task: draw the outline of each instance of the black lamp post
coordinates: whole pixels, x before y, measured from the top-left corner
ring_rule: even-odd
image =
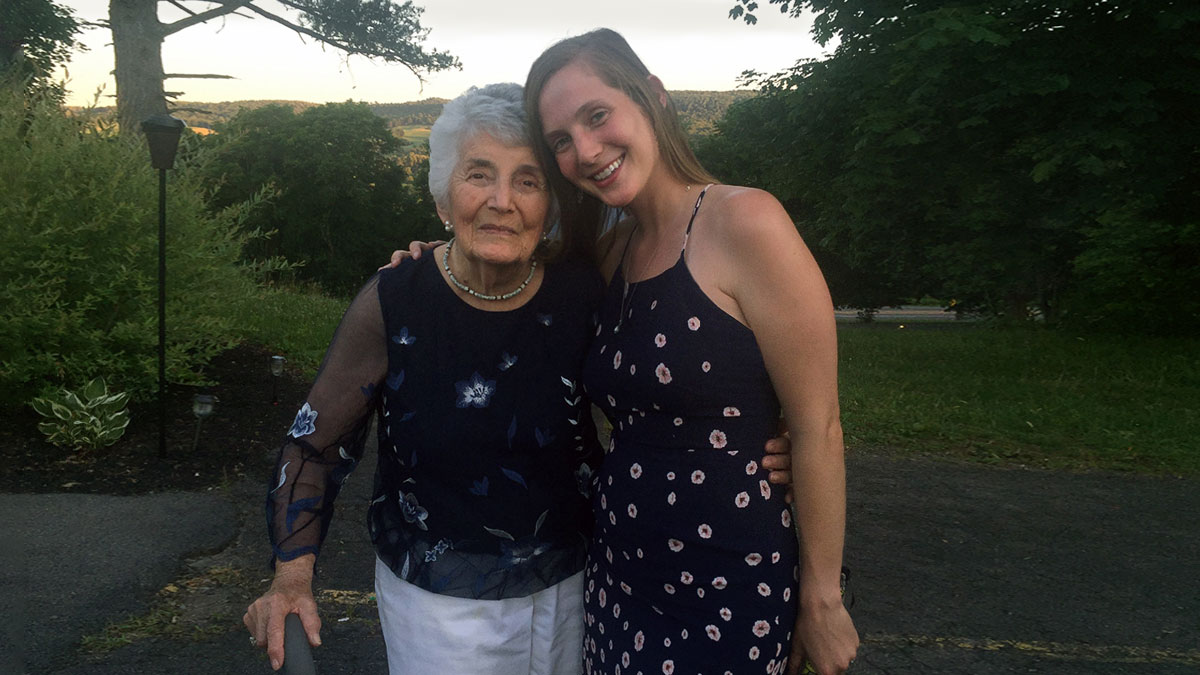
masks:
[[[182,120],[166,115],[154,115],[142,121],[142,130],[146,134],[150,150],[152,167],[159,170],[158,297],[158,404],[159,426],[159,457],[166,457],[165,369],[166,235],[166,171],[173,168],[174,160],[180,136],[185,124]]]
[[[284,367],[286,360],[283,356],[277,355],[271,356],[270,368],[272,376],[272,404],[277,406],[279,402],[278,393],[278,382],[283,373]]]

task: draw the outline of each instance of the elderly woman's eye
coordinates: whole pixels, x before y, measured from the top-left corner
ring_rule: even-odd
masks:
[[[606,119],[608,115],[608,111],[605,109],[598,109],[591,115],[590,119],[591,125],[596,125],[602,123]]]

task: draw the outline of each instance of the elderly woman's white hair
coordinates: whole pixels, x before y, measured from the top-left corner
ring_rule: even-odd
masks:
[[[464,93],[446,104],[431,129],[429,140],[430,153],[429,188],[436,202],[443,207],[448,206],[451,175],[459,160],[461,144],[480,133],[486,133],[507,145],[533,147],[527,134],[522,87],[514,83],[497,83],[479,87],[472,87]]]

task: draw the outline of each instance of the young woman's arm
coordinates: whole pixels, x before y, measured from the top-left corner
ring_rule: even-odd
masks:
[[[711,274],[702,275],[735,302],[731,312],[754,332],[791,434],[792,475],[801,570],[798,617],[793,643],[793,670],[807,658],[820,674],[844,672],[856,652],[858,636],[840,597],[840,580],[845,522],[845,469],[837,390],[837,341],[832,304],[821,272],[782,206],[770,194],[752,189],[723,187],[709,216],[703,258],[716,263]]]

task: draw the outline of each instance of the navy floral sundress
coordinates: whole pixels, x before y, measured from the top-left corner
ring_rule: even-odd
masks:
[[[764,443],[775,434],[780,407],[752,332],[715,305],[691,277],[682,252],[676,264],[661,275],[627,286],[619,268],[606,292],[595,338],[584,366],[585,392],[607,415],[614,429],[593,496],[594,533],[585,570],[585,668],[588,673],[666,674],[785,673],[796,612],[798,548],[783,490],[770,485],[760,464]]]

